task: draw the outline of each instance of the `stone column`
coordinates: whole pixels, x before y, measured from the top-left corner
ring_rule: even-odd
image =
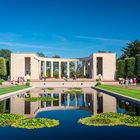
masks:
[[[67,78],[70,78],[70,72],[69,65],[69,61],[67,61]]]
[[[61,80],[61,61],[59,61],[59,77]]]
[[[69,108],[70,104],[70,94],[67,94],[67,105]]]
[[[51,76],[53,79],[53,61],[51,61]]]
[[[59,93],[59,106],[61,106],[61,93]]]
[[[93,114],[96,115],[97,113],[97,94],[96,90],[93,94]]]
[[[86,72],[85,68],[86,70],[85,61],[83,61],[83,70],[84,74],[83,72],[84,76],[86,76]]]
[[[39,75],[39,80],[41,77],[41,61],[39,59],[38,63],[38,67]]]
[[[53,101],[51,101],[51,107],[53,107]],[[53,93],[51,93],[51,98],[53,98]]]
[[[77,71],[77,60],[75,63],[75,74]]]
[[[44,61],[43,65],[44,63],[43,68],[43,76],[46,76],[46,61]]]
[[[76,93],[75,96],[75,107],[78,107],[78,97]]]

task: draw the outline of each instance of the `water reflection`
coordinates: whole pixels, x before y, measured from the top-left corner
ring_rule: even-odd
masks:
[[[25,99],[27,95],[28,94],[21,94],[13,96],[8,99],[1,101],[0,102],[0,113],[9,113],[20,114],[24,114],[31,117],[35,116],[38,113],[42,111],[53,110],[57,110],[74,109],[78,109],[87,110],[94,114],[99,113],[114,112],[125,113],[133,115],[140,115],[140,107],[131,103],[106,94],[98,92],[92,89],[88,90],[84,90],[84,94],[77,94],[79,95],[73,94],[64,94],[64,90],[57,90],[50,93],[45,92],[40,89],[35,89],[37,90],[31,91],[30,97],[54,97],[60,99],[56,101],[46,102],[38,101],[40,102],[26,102]]]

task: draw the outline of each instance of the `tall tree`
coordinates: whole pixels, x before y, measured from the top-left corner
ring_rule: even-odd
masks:
[[[123,59],[129,57],[136,57],[137,54],[140,54],[140,41],[136,40],[127,44],[127,47],[122,49],[123,55],[122,53],[121,59]]]
[[[40,57],[47,57],[44,53],[40,52],[37,52],[37,55]]]
[[[7,49],[1,49],[0,52],[0,57],[2,57],[8,60],[10,60],[11,55],[11,51]]]

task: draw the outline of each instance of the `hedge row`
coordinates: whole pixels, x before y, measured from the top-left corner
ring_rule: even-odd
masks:
[[[3,58],[0,58],[0,79],[5,79],[7,76],[7,60]]]
[[[118,61],[117,68],[117,78],[132,78],[136,77],[140,78],[140,55],[136,55],[136,58],[132,57],[131,58],[127,58],[123,60]]]

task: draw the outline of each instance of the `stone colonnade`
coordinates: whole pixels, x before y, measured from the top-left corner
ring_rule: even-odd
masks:
[[[80,63],[80,60],[72,61],[61,61],[61,58],[60,61],[54,61],[50,60],[52,61],[46,61],[48,60],[44,61],[40,60],[39,63],[39,71],[40,77],[42,72],[43,76],[46,76],[47,67],[46,63],[47,65],[47,62],[50,62],[50,68],[51,72],[50,73],[51,77],[53,77],[54,71],[54,62],[58,62],[59,66],[58,67],[59,78],[61,79],[62,76],[61,75],[62,71],[61,73],[62,69],[61,65],[62,67],[62,62],[66,62],[67,63],[67,67],[66,72],[67,70],[66,75],[67,73],[67,78],[70,78],[70,62],[74,62],[75,63],[74,70],[76,72],[77,72],[78,64],[79,61]],[[81,61],[82,63],[83,71],[83,75],[86,76],[86,65],[85,61]],[[43,62],[43,65],[40,64]]]

